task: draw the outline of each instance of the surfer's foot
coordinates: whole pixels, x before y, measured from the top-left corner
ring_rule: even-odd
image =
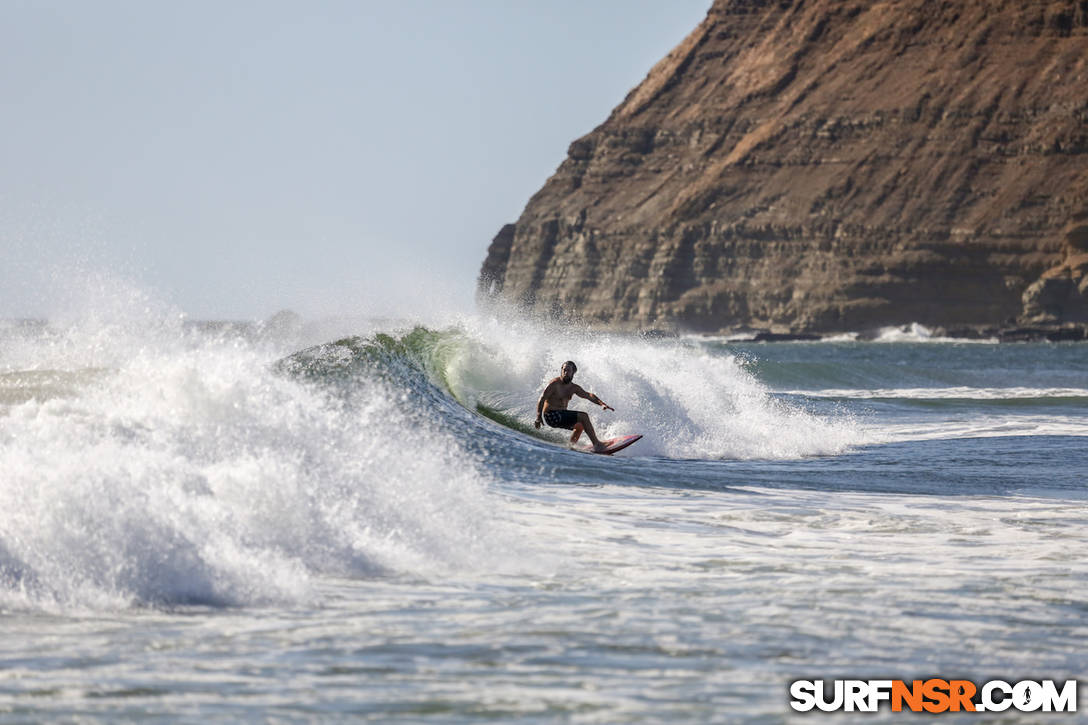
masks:
[[[596,452],[601,452],[607,448],[606,444],[602,442],[599,442],[593,445],[593,450]]]

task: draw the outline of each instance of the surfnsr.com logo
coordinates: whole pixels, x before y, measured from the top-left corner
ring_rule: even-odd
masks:
[[[909,711],[934,713],[955,712],[1001,712],[1011,708],[1021,712],[1077,712],[1077,680],[1068,680],[1059,686],[1054,680],[1007,682],[1000,680],[987,681],[980,686],[968,680],[930,679],[907,682],[902,680],[797,680],[790,684],[791,707],[796,711],[806,712],[816,709],[822,711],[877,712],[885,702],[893,712]]]

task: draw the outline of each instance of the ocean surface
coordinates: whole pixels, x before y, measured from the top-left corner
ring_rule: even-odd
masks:
[[[923,328],[889,331],[879,341],[755,344],[696,336],[657,340],[481,315],[439,323],[369,320],[257,325],[197,324],[150,304],[47,320],[0,322],[0,722],[552,722],[607,723],[673,722],[902,721],[904,714],[805,716],[789,709],[790,680],[844,678],[1087,679],[1088,667],[1088,346],[1081,344],[994,344],[932,339]],[[576,381],[617,409],[613,414],[576,399],[605,436],[641,432],[645,439],[612,458],[568,449],[563,436],[531,427],[538,392],[568,358],[580,366]],[[1011,712],[970,721],[1031,722],[1039,717]]]

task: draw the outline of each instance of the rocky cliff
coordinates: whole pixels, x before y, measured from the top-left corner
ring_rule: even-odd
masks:
[[[717,331],[758,328],[787,333],[853,330],[913,322],[943,327],[1088,322],[1088,2],[1069,0],[715,0],[704,21],[645,78],[597,129],[572,143],[565,161],[529,202],[516,224],[504,226],[492,243],[479,278],[481,295],[612,328]]]

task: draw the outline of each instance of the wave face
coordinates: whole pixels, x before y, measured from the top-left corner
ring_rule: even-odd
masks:
[[[203,331],[161,318],[95,329],[93,320],[31,332],[19,328],[15,354],[0,360],[0,437],[0,607],[107,609],[132,606],[245,605],[310,599],[315,575],[351,577],[503,566],[499,552],[514,551],[495,522],[501,505],[488,490],[490,480],[478,457],[388,376],[359,370],[340,388],[286,375],[274,365],[276,347],[229,333]]]

